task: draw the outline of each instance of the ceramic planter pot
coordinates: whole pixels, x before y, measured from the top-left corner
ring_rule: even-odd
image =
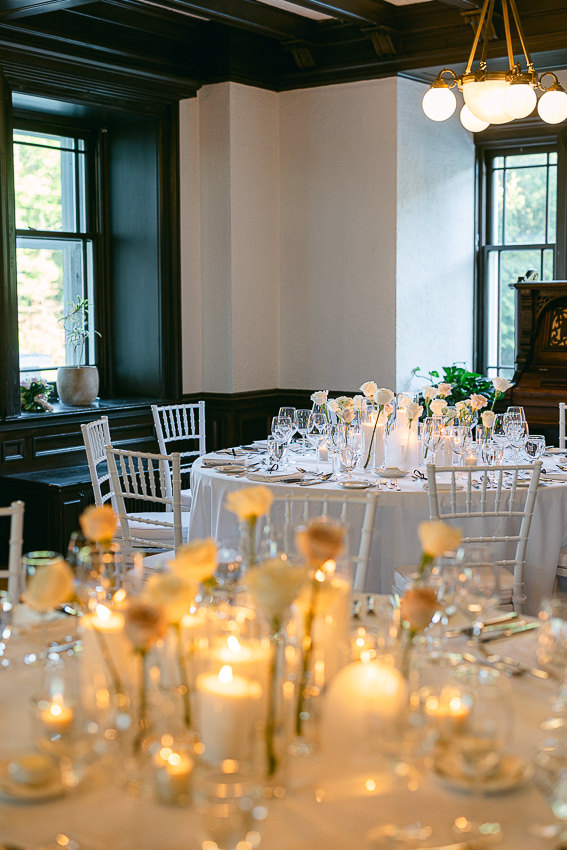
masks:
[[[71,406],[84,406],[93,404],[98,394],[99,386],[99,374],[96,366],[66,366],[58,368],[57,381],[57,389],[60,400],[65,404]]]

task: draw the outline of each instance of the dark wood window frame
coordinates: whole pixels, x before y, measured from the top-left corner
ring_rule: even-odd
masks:
[[[487,303],[488,291],[486,252],[491,225],[490,216],[490,197],[487,162],[496,155],[514,155],[531,152],[556,150],[558,155],[557,172],[557,232],[555,256],[555,278],[566,279],[567,272],[567,132],[564,128],[545,125],[540,121],[532,119],[492,128],[475,137],[476,151],[476,209],[475,308],[474,353],[474,369],[484,374],[487,368]]]
[[[94,172],[90,176],[100,202],[90,212],[96,222],[96,327],[103,333],[97,352],[101,383],[101,400],[104,408],[181,397],[181,355],[179,245],[178,92],[166,92],[160,103],[142,80],[135,87],[129,79],[126,93],[115,84],[106,86],[98,99],[85,93],[82,79],[73,91],[72,79],[62,88],[61,81],[35,88],[32,82],[21,83],[11,67],[6,74],[0,72],[0,240],[2,260],[0,270],[0,421],[24,421],[32,415],[19,413],[19,370],[17,336],[17,306],[12,135],[14,127],[43,126],[52,131],[73,128],[86,131],[95,137]],[[20,107],[24,96],[48,98],[60,103],[63,115],[37,115]],[[38,414],[35,425],[48,424],[50,415]],[[68,408],[57,411],[64,416],[76,413]]]

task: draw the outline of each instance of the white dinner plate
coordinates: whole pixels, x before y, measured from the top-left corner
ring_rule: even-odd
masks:
[[[16,781],[10,776],[8,766],[16,759],[10,758],[0,762],[0,797],[11,801],[32,802],[44,801],[56,798],[63,795],[65,790],[56,767],[46,781],[39,785],[34,785]]]
[[[344,481],[338,482],[339,486],[344,489],[353,490],[359,490],[366,489],[371,486],[370,482],[366,480],[348,480]]]
[[[484,795],[501,794],[523,786],[530,780],[533,774],[533,767],[516,755],[508,754],[503,757],[499,769],[492,774],[483,778],[479,782],[475,782],[471,777],[463,773],[455,756],[451,749],[447,748],[436,757],[434,763],[434,772],[437,778],[449,787],[454,789],[473,793],[478,788]]]

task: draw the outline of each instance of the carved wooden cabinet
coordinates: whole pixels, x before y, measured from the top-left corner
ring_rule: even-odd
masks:
[[[523,406],[532,431],[539,429],[549,432],[558,426],[558,402],[567,400],[567,281],[525,282],[515,284],[516,293],[516,369],[513,388],[508,403]]]

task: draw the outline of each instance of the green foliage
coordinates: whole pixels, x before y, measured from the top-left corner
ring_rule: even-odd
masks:
[[[22,381],[20,388],[20,398],[22,411],[29,412],[45,412],[46,408],[35,401],[37,396],[41,396],[47,401],[52,391],[52,386],[40,378],[34,377],[30,379]]]
[[[423,374],[420,367],[415,367],[412,371],[415,376],[427,380],[430,384],[448,383],[453,385],[452,392],[446,399],[448,405],[454,406],[456,402],[467,399],[473,394],[485,395],[490,405],[494,398],[494,388],[491,381],[478,373],[470,372],[459,364],[442,367],[442,375],[437,371],[433,371]]]
[[[67,311],[60,321],[62,321],[65,331],[67,342],[73,346],[74,352],[75,365],[81,365],[83,359],[85,346],[90,334],[89,325],[89,305],[87,299],[78,296],[67,308]],[[100,332],[94,331],[97,336],[101,336]]]

